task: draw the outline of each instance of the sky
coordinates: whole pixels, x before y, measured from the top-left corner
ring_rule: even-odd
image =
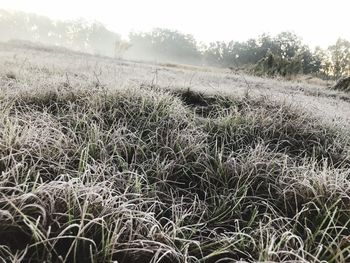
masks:
[[[199,41],[207,43],[213,41],[243,41],[265,33],[275,35],[282,31],[292,31],[302,38],[304,42],[312,47],[319,46],[325,48],[334,43],[340,37],[350,40],[350,0],[215,0],[133,0],[54,0],[0,0],[0,9],[23,11],[47,16],[53,19],[64,20],[83,18],[102,22],[109,29],[120,33],[125,39],[130,31],[148,31],[155,27],[168,28],[191,34]]]

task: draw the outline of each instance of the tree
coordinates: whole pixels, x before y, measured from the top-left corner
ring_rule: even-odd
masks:
[[[213,42],[208,45],[210,46],[206,46],[203,53],[203,56],[206,63],[211,65],[228,67],[234,65],[235,59],[233,49],[234,42],[232,42],[232,41],[228,43],[217,41],[218,42]]]
[[[201,54],[198,50],[197,43],[193,36],[188,34],[183,34],[177,31],[165,29],[156,28],[150,32],[144,33],[132,33],[129,35],[131,47],[127,53],[132,54],[137,54],[141,57],[148,59],[153,59],[164,61],[170,61],[184,63],[199,63],[201,58]]]
[[[284,59],[290,59],[294,58],[297,54],[299,52],[300,52],[302,47],[300,38],[296,35],[294,33],[288,32],[280,32],[282,33],[278,34],[274,40],[278,46],[279,50],[278,51],[278,55]]]
[[[350,74],[350,42],[344,39],[339,38],[336,43],[336,44],[329,47],[328,49],[331,55],[332,69],[334,77],[338,79],[339,78],[343,76],[349,76]]]
[[[315,62],[319,70],[317,72],[320,77],[325,78],[330,78],[328,77],[332,75],[332,65],[331,61],[330,54],[328,51],[324,50],[319,47],[316,47],[314,52],[313,55]]]
[[[88,36],[87,40],[88,46],[91,51],[92,52],[96,54],[105,55],[113,57],[115,54],[115,45],[116,41],[120,41],[120,35],[108,30],[104,25],[98,22],[94,22],[89,28],[88,32]]]

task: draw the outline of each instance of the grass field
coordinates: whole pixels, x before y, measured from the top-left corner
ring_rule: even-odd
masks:
[[[63,51],[33,49],[0,44],[0,259],[4,262],[219,262],[350,262],[350,94],[326,88],[328,83],[267,79],[231,73],[223,69],[127,62]]]

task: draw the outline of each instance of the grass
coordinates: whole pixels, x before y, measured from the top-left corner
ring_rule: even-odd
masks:
[[[263,98],[210,96],[187,90],[173,92],[150,88],[118,90],[92,85],[88,90],[69,86],[56,91],[49,89],[23,90],[2,94],[0,102],[0,257],[2,261],[43,262],[231,262],[239,260],[281,262],[345,262],[349,260],[350,144],[348,135],[340,130],[326,125],[304,112],[288,104]]]
[[[346,92],[350,92],[350,77],[342,77],[344,78],[340,78],[337,82],[332,88],[336,90],[338,90]]]

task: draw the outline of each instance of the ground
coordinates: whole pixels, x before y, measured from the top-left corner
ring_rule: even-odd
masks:
[[[250,262],[346,262],[350,260],[350,202],[350,94],[329,88],[331,84],[315,79],[301,78],[290,80],[260,78],[231,72],[225,69],[168,64],[131,62],[54,49],[30,48],[0,44],[0,259],[5,262],[235,262],[239,260]]]
[[[97,82],[109,88],[130,88],[153,84],[163,88],[177,89],[190,88],[194,90],[212,94],[227,94],[237,96],[244,95],[248,88],[251,95],[258,96],[265,95],[271,98],[292,103],[331,123],[336,122],[341,125],[349,127],[350,119],[350,93],[328,89],[326,85],[332,85],[321,81],[301,81],[287,81],[280,79],[259,78],[242,74],[234,74],[229,70],[214,68],[203,68],[186,66],[182,67],[171,64],[161,64],[137,63],[84,55],[84,54],[45,51],[2,45],[0,50],[1,62],[1,75],[8,73],[15,73],[21,81],[14,83],[16,88],[20,89],[21,85],[40,88],[43,86],[57,89],[57,83],[63,83],[68,81],[74,86],[89,87]],[[43,77],[46,81],[42,81]]]

